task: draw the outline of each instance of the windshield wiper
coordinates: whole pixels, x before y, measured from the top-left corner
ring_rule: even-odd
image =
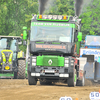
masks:
[[[46,42],[43,40],[36,40],[33,42]]]
[[[59,41],[50,41],[53,42],[59,43],[63,43],[65,42]]]
[[[49,41],[52,42],[62,42],[60,41]]]

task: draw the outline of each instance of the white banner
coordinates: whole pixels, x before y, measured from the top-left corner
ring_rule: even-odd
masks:
[[[100,49],[86,49],[88,48],[84,49],[86,48],[81,48],[80,51],[80,57],[82,57],[82,55],[94,55],[96,62],[98,59],[99,56],[100,58]]]

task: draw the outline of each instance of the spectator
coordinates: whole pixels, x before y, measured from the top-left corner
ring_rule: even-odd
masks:
[[[98,42],[96,37],[94,37],[93,41],[89,44],[92,45],[100,45],[100,43]]]

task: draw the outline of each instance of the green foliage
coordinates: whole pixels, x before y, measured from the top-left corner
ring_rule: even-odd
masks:
[[[30,26],[31,22],[32,14],[39,14],[39,7],[38,0],[0,0],[0,35],[18,36],[23,33],[23,26],[26,26],[27,28],[27,33],[29,29],[30,31]],[[92,5],[84,6],[84,10],[80,16],[80,17],[82,20],[82,26],[81,30],[83,34],[83,38],[84,40],[85,36],[89,34],[94,35],[100,35],[100,4],[99,0],[95,0],[90,4]],[[70,15],[74,16],[75,15],[74,6],[74,0],[50,0],[50,1],[47,6],[45,11],[44,14],[61,15]],[[24,46],[20,46],[20,50],[26,51],[26,47]]]
[[[80,18],[82,19],[82,27],[81,30],[83,34],[84,32],[84,38],[86,34],[87,36],[87,34],[94,35],[100,35],[100,2],[98,0],[94,0],[92,4],[88,6],[85,12],[81,14]]]
[[[27,26],[29,28],[26,30],[30,30],[30,21],[32,17],[32,14],[37,14],[38,12],[38,4],[37,2],[39,1],[35,0],[0,0],[0,35],[4,35],[15,36],[20,36],[21,33],[23,33],[23,26]],[[25,51],[24,48],[25,50],[24,46],[21,46],[20,49],[24,51]]]
[[[74,0],[58,0],[54,1],[56,0],[51,0],[51,1],[48,5],[49,9],[48,7],[44,13],[46,14],[59,15],[74,15],[75,11],[74,10]]]

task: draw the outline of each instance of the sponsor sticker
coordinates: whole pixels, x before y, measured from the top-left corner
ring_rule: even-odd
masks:
[[[58,100],[74,100],[70,97],[68,97],[64,96],[66,97],[62,97]]]
[[[37,45],[36,43],[36,48],[42,48],[55,49],[66,49],[66,46],[62,46],[54,45]]]
[[[95,56],[95,60],[98,60],[98,58],[100,55],[100,50],[94,49],[95,50],[91,49],[93,50],[89,49],[80,49],[80,56],[85,55],[94,55]]]
[[[91,92],[89,95],[90,100],[100,100],[100,93],[98,92]]]

